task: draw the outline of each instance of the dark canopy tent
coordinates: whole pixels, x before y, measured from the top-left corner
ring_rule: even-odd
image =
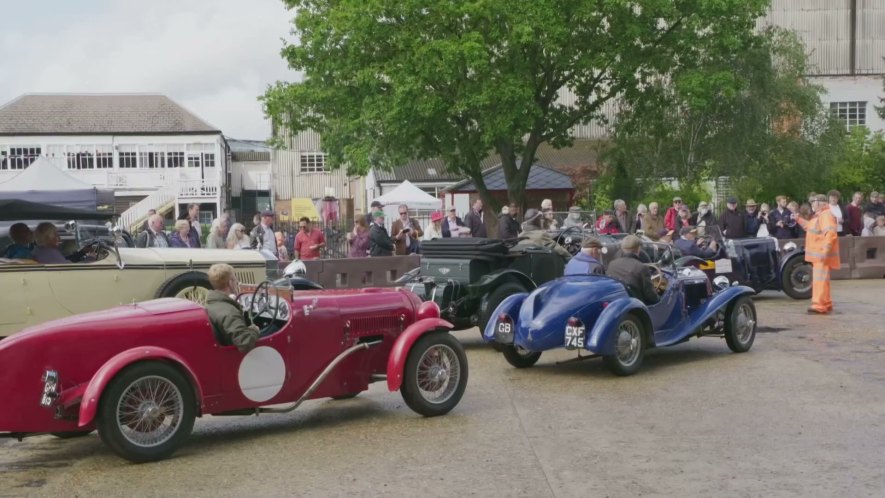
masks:
[[[106,212],[99,212],[92,210],[78,209],[38,203],[17,199],[0,199],[0,221],[54,220],[97,220],[108,219],[111,215]]]
[[[33,202],[80,209],[94,210],[101,206],[114,206],[114,193],[110,190],[100,189],[91,184],[81,181],[53,165],[51,161],[44,157],[40,157],[19,174],[10,180],[0,183],[0,199],[26,199]]]

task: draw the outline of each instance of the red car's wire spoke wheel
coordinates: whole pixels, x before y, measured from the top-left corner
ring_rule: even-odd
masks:
[[[466,387],[468,371],[466,355],[460,342],[448,333],[435,332],[425,335],[416,341],[409,352],[404,373],[404,380],[401,390],[404,400],[411,409],[425,416],[437,416],[449,412],[460,400]]]
[[[178,388],[167,379],[155,376],[140,378],[128,386],[119,402],[117,412],[117,420],[125,437],[133,444],[144,447],[151,447],[163,443],[173,436],[180,426],[183,409],[183,398]]]
[[[173,365],[160,362],[141,362],[129,366],[116,375],[110,382],[102,395],[97,422],[100,437],[112,449],[121,456],[135,462],[153,461],[168,457],[178,448],[191,433],[196,415],[196,402],[193,389],[188,379]]]

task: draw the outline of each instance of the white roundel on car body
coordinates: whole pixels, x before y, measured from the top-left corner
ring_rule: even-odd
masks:
[[[270,400],[280,392],[285,381],[286,369],[283,357],[276,349],[266,346],[262,346],[254,349],[245,355],[239,367],[238,378],[240,388],[246,398],[255,402],[262,402]]]

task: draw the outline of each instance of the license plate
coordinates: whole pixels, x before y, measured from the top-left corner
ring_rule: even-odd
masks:
[[[585,327],[581,326],[566,326],[565,331],[565,348],[569,350],[582,349],[584,348],[585,338]]]

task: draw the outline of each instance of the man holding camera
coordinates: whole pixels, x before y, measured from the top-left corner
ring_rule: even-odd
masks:
[[[395,255],[405,255],[418,252],[419,241],[423,235],[421,228],[417,221],[409,217],[409,210],[407,205],[403,204],[399,206],[399,218],[392,223],[391,230],[395,245]]]

